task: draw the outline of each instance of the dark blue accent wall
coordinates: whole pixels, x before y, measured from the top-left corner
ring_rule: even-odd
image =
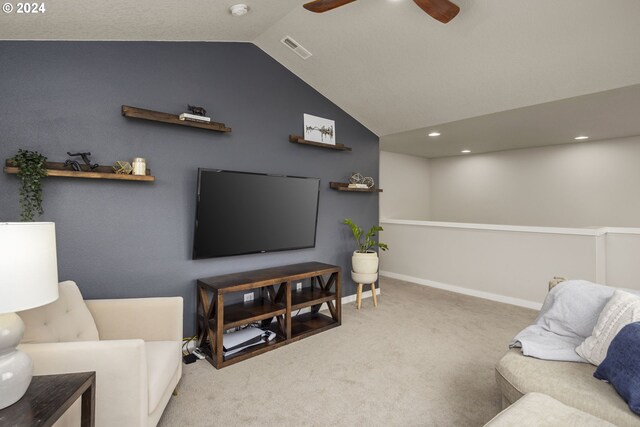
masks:
[[[246,43],[93,42],[0,42],[0,158],[3,162],[21,148],[40,151],[52,161],[65,161],[67,151],[92,151],[94,161],[104,165],[143,156],[156,179],[154,183],[58,178],[47,178],[44,185],[44,214],[39,220],[56,222],[60,280],[76,280],[86,299],[181,295],[185,300],[185,335],[194,331],[195,285],[196,278],[253,269],[314,260],[340,265],[344,270],[343,296],[355,293],[349,274],[352,243],[347,227],[340,224],[342,219],[349,216],[364,227],[378,223],[378,195],[330,191],[328,181],[345,181],[353,170],[378,179],[379,148],[378,137],[254,45]],[[193,261],[192,253],[197,167],[317,177],[321,178],[317,246],[311,249]],[[205,106],[209,115],[233,128],[233,133],[225,134],[121,117],[121,104],[174,113],[184,112],[187,103]],[[301,146],[287,142],[289,133],[302,133],[303,112],[336,120],[337,141],[353,148],[351,153]],[[19,221],[18,180],[15,175],[0,174],[0,221]],[[255,208],[287,209],[280,206]]]

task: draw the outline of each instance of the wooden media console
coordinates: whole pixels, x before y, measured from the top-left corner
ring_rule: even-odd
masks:
[[[204,352],[208,361],[218,369],[341,325],[341,267],[317,262],[303,263],[204,278],[197,281],[197,344]],[[223,338],[225,331],[255,322],[262,322],[262,326],[276,333],[276,337],[271,341],[252,346],[225,358],[223,348]],[[258,290],[258,296],[252,301],[224,306],[225,296],[232,294],[240,295]],[[298,291],[292,289],[294,283],[310,278],[310,285]],[[319,312],[323,303],[327,304],[330,316]],[[291,313],[309,307],[309,312],[293,316]]]

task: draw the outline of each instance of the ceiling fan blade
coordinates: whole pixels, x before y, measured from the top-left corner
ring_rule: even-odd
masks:
[[[447,0],[414,0],[415,3],[425,12],[435,19],[445,24],[452,20],[459,12],[460,8],[455,4]]]
[[[333,9],[347,4],[357,0],[316,0],[310,2],[303,5],[304,8],[310,11],[318,13],[322,13]]]

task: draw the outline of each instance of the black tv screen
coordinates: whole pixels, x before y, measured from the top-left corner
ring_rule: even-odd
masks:
[[[204,169],[199,169],[193,255],[193,259],[198,259],[267,252],[315,247],[320,179],[311,178]]]

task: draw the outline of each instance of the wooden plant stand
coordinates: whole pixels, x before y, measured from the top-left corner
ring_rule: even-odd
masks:
[[[205,350],[206,359],[218,369],[341,325],[341,267],[317,262],[304,263],[198,279],[197,284],[197,345],[202,349],[210,349],[210,353]],[[226,330],[262,320],[262,325],[276,333],[276,337],[272,341],[250,347],[232,355],[225,357],[223,353],[223,335]],[[258,295],[253,301],[228,305],[224,305],[225,295],[249,293],[259,289]],[[292,290],[292,284],[309,278],[311,285],[299,291]],[[324,302],[328,305],[330,316],[318,312]],[[311,311],[292,317],[292,312],[309,307]]]

